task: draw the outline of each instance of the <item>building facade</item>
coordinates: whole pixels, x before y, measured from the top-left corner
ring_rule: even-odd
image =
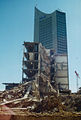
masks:
[[[66,26],[66,14],[63,12],[61,12],[57,10],[50,14],[45,14],[47,13],[42,12],[35,7],[35,11],[34,24],[34,42],[38,42],[42,43],[43,46],[45,46],[45,48],[50,49],[54,49],[56,53],[61,54],[67,54],[67,41]]]
[[[68,63],[67,59],[68,61],[67,56],[67,55],[62,54],[60,55],[56,55],[54,56],[55,60],[54,58],[55,72],[55,79],[56,83],[58,86],[58,88],[60,91],[65,89],[69,89],[69,84],[68,71],[68,64],[66,63]]]
[[[52,85],[61,91],[64,90],[68,90],[69,88],[69,82],[68,67],[68,61],[67,57],[69,57],[65,54],[55,54],[55,51],[54,50],[50,50],[50,69],[51,67],[50,72],[50,80]]]

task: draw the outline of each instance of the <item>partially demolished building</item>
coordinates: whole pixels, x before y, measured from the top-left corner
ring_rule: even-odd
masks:
[[[68,68],[67,55],[64,54],[60,55],[56,55],[54,50],[46,49],[45,48],[41,43],[35,42],[24,42],[23,58],[23,62],[22,75],[22,82],[26,82],[37,79],[34,77],[37,76],[35,75],[40,76],[40,74],[42,74],[49,78],[49,80],[53,87],[55,87],[60,90],[67,89],[69,89],[68,74]]]
[[[42,45],[41,43],[35,42],[24,42],[23,47],[24,45],[23,54],[23,60],[22,64],[23,62],[22,73],[22,83],[32,81],[40,78],[37,77],[42,77],[45,82],[47,81],[47,85],[50,82],[53,88],[58,90],[59,89],[60,91],[64,90],[68,90],[69,88],[68,71],[68,59],[66,54],[55,54],[55,50],[51,49],[47,49],[43,46]],[[16,86],[20,84],[18,82],[17,85],[12,83],[5,83],[6,87],[6,89],[11,89]],[[40,85],[41,84],[42,84],[40,79],[39,81],[38,79]]]
[[[46,47],[43,47],[41,43],[34,42],[30,43],[32,42],[24,42],[23,46],[24,45],[23,57],[23,61],[22,76],[22,82],[27,82],[35,79],[35,75],[39,76],[41,73],[41,72],[47,76],[50,76],[50,59],[48,55],[48,51],[44,48]]]

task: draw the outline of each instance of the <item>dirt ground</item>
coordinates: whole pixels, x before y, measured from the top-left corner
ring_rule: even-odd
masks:
[[[64,113],[60,113],[48,114],[49,113],[43,114],[29,114],[31,115],[26,114],[16,115],[18,114],[14,115],[10,115],[12,116],[6,114],[5,116],[3,113],[4,119],[1,114],[0,116],[0,120],[81,120],[81,113],[76,113],[66,112],[62,112]]]

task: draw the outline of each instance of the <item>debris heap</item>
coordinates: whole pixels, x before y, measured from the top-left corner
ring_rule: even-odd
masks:
[[[35,80],[31,81],[21,84],[17,87],[14,88],[10,90],[3,91],[0,95],[0,105],[6,105],[11,108],[25,108],[29,111],[36,112],[48,112],[46,111],[51,112],[60,111],[60,109],[63,110],[64,108],[62,104],[61,105],[61,101],[59,101],[59,96],[58,98],[56,90],[51,86],[49,79],[49,77],[47,78],[42,72],[40,76],[35,76]]]

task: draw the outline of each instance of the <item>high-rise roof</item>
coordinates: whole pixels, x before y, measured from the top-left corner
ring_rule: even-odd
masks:
[[[66,26],[66,17],[65,13],[57,10],[53,12],[50,14],[45,13],[39,10],[35,7],[35,12],[34,27],[34,41],[37,42],[41,42],[43,46],[44,46],[49,49],[55,49],[56,53],[63,54],[67,54],[67,41]]]

